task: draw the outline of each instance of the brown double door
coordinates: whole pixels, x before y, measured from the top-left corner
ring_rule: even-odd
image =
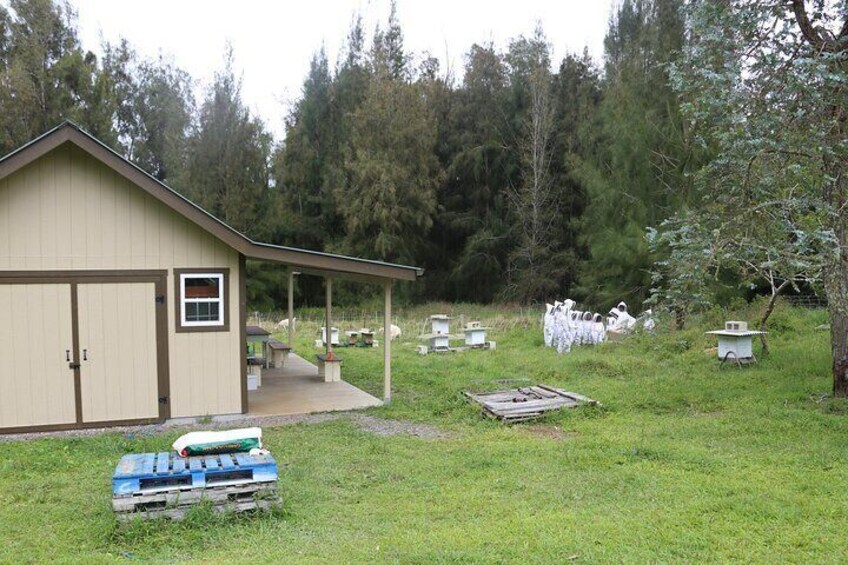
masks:
[[[87,273],[76,277],[69,275],[50,283],[48,278],[22,274],[0,283],[0,432],[30,429],[83,427],[101,424],[156,421],[167,417],[167,392],[161,391],[163,365],[159,344],[163,341],[164,297],[156,292],[164,289],[164,276],[134,276]]]

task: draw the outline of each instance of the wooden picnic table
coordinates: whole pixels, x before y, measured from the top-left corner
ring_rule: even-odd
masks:
[[[269,366],[268,344],[271,338],[271,333],[263,329],[262,327],[254,325],[246,325],[246,335],[248,343],[262,343],[262,359],[264,368],[268,368]]]

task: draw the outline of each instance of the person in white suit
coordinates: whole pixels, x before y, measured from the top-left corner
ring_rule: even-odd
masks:
[[[593,326],[592,322],[593,316],[592,312],[583,312],[580,326],[581,338],[581,343],[589,345],[593,344],[593,339],[592,330]]]
[[[547,303],[546,306],[546,311],[543,317],[543,334],[544,344],[547,348],[552,346],[554,326],[554,313],[553,315],[554,305]]]
[[[558,331],[557,349],[558,353],[569,353],[573,344],[574,334],[571,323],[571,310],[575,304],[573,300],[567,299],[564,303],[556,319],[556,324]]]
[[[628,312],[626,303],[622,301],[614,308],[610,310],[610,325],[609,323],[608,331],[616,333],[624,333],[630,330],[635,325],[636,321]]]
[[[599,344],[604,342],[606,337],[606,329],[603,322],[603,318],[601,314],[597,313],[593,315],[592,326],[593,344]]]

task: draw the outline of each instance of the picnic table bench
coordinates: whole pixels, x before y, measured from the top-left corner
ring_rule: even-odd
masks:
[[[289,345],[274,339],[270,339],[267,343],[267,346],[270,352],[270,359],[271,365],[275,368],[283,368],[288,357],[293,348]]]
[[[329,358],[325,353],[316,355],[318,362],[318,375],[323,378],[325,382],[336,382],[341,380],[340,375],[341,371],[340,368],[342,360],[340,357],[333,355]]]
[[[265,368],[269,367],[268,362],[269,358],[268,353],[268,344],[271,338],[271,334],[260,326],[250,325],[246,325],[246,339],[252,350],[254,344],[261,343],[262,347],[262,355],[254,357],[263,359],[263,364]]]

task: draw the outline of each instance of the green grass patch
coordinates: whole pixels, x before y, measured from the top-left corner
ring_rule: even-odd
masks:
[[[369,411],[372,415],[438,425],[450,433],[447,439],[421,439],[407,436],[377,437],[344,420],[265,429],[266,444],[284,466],[279,485],[285,501],[282,511],[251,516],[217,516],[207,508],[197,508],[186,521],[118,524],[110,511],[110,473],[125,452],[166,449],[179,432],[129,437],[119,432],[86,439],[48,439],[0,444],[0,562],[170,563],[395,562],[405,563],[604,562],[848,562],[845,532],[848,521],[848,402],[830,397],[829,334],[813,330],[825,320],[821,312],[781,308],[775,316],[770,355],[753,367],[719,369],[711,338],[702,334],[729,314],[719,311],[685,332],[663,332],[562,355],[541,347],[537,316],[491,312],[500,319],[491,337],[499,343],[496,350],[419,357],[411,330],[395,346],[393,404]],[[602,402],[602,406],[558,412],[536,423],[505,426],[485,419],[462,397],[463,390],[497,388],[496,379],[525,379],[579,392]],[[345,379],[379,396],[382,384],[382,350],[342,349]],[[297,350],[313,354],[317,326],[299,326]]]

